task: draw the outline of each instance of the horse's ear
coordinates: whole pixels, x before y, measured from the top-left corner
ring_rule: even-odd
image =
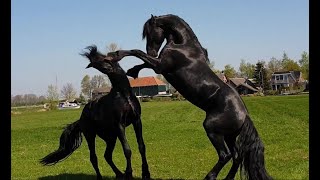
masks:
[[[155,23],[155,15],[154,17],[151,13],[151,22],[152,24]]]
[[[86,67],[86,69],[92,67],[93,67],[92,63],[88,63],[90,64]]]

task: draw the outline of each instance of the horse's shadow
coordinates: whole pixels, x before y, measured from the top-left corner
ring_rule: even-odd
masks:
[[[51,176],[40,177],[38,180],[96,180],[96,175],[90,175],[81,173],[79,174],[71,174],[65,173],[63,174],[62,174]],[[166,179],[159,178],[150,178],[153,180],[183,180],[185,179],[165,178]],[[103,176],[103,180],[114,180],[117,178],[110,176]],[[142,179],[138,177],[134,177],[134,180],[142,180]]]

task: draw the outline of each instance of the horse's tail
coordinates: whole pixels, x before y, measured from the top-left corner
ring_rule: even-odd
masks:
[[[241,160],[240,168],[241,176],[241,180],[244,175],[246,179],[253,180],[271,180],[272,178],[273,177],[269,176],[267,172],[265,167],[264,152],[264,146],[253,123],[248,115],[244,123],[241,131],[237,140],[238,149]]]
[[[63,132],[60,137],[60,143],[59,148],[55,151],[49,154],[40,160],[40,163],[44,165],[53,165],[60,161],[65,159],[69,156],[81,145],[82,141],[81,128],[80,130],[79,120],[73,123],[68,125],[65,127]]]

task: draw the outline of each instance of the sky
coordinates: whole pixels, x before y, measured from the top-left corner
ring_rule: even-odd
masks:
[[[284,52],[293,60],[298,61],[303,51],[309,52],[309,0],[276,0],[260,1],[252,0],[240,1],[196,0],[173,1],[165,0],[153,1],[147,0],[131,1],[119,0],[115,1],[101,0],[90,1],[80,0],[75,1],[55,0],[50,1],[36,0],[21,1],[11,0],[11,95],[26,94],[46,95],[48,86],[57,83],[59,89],[69,82],[76,88],[78,95],[81,90],[81,80],[86,75],[92,76],[102,74],[94,68],[84,69],[88,64],[88,60],[79,55],[88,45],[96,45],[101,53],[107,52],[107,45],[114,42],[123,49],[140,49],[145,51],[146,41],[142,39],[142,32],[143,24],[153,15],[158,16],[168,14],[173,14],[177,15],[186,21],[194,31],[203,47],[208,49],[209,59],[214,62],[215,69],[223,70],[225,65],[229,64],[238,70],[241,59],[254,64],[259,60],[269,61],[272,56],[280,60]],[[123,69],[127,70],[135,65],[142,63],[143,61],[134,57],[125,57],[120,63]],[[141,70],[139,76],[156,76],[153,70]]]

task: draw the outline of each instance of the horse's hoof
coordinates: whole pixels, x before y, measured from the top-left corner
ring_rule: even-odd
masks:
[[[216,180],[216,177],[211,175],[212,176],[207,175],[204,179],[205,180]]]
[[[102,180],[102,176],[100,175],[101,176],[98,175],[96,179],[98,180]]]
[[[124,178],[124,174],[120,173],[122,174],[117,174],[116,177],[117,180],[123,180]]]
[[[126,75],[130,76],[135,79],[138,77],[138,73],[132,68],[128,70],[126,74]]]
[[[150,180],[151,178],[150,179],[150,174],[149,173],[147,174],[142,174],[142,180]]]
[[[125,175],[124,179],[127,180],[133,180],[132,172],[126,172]]]

